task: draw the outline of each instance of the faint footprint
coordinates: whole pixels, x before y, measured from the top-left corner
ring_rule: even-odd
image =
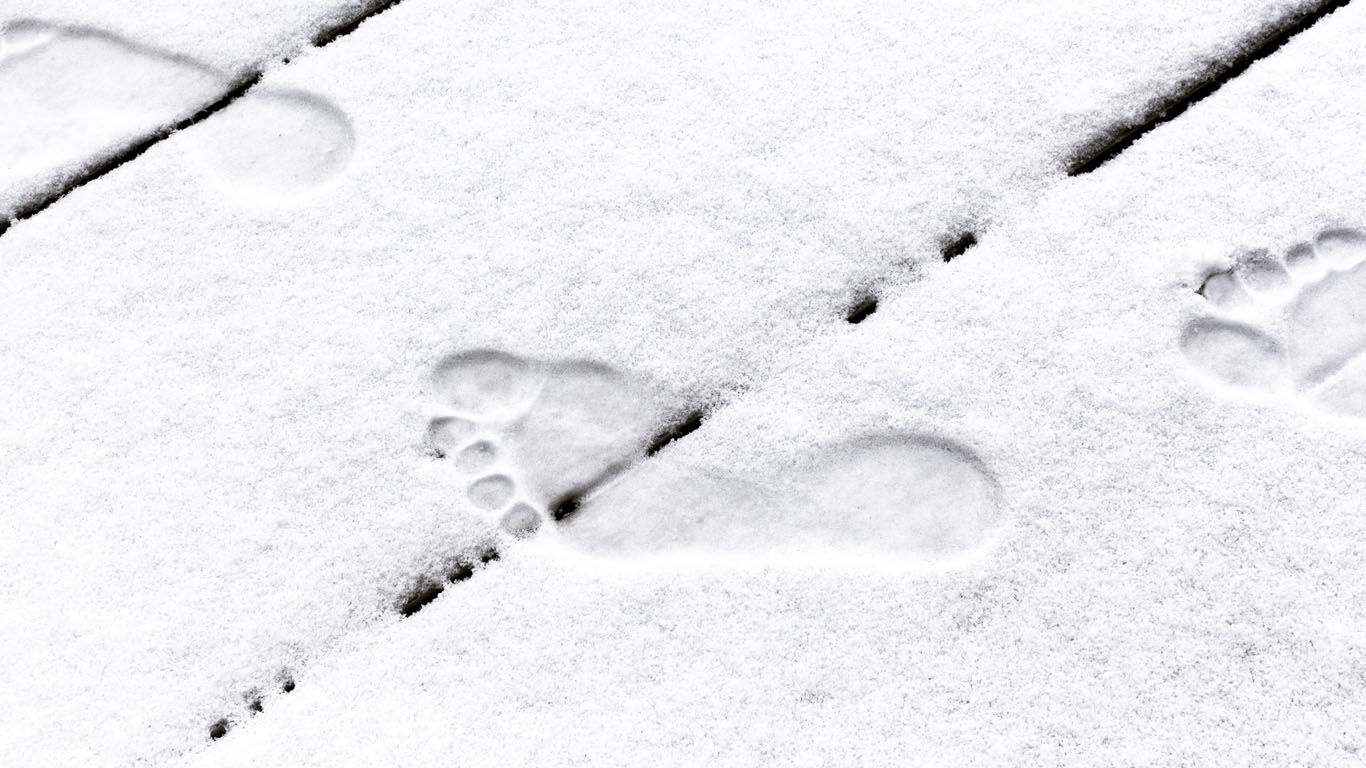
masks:
[[[1194,320],[1183,330],[1181,349],[1192,365],[1217,381],[1235,388],[1338,415],[1366,417],[1366,302],[1366,232],[1355,229],[1332,229],[1321,232],[1312,243],[1303,243],[1290,249],[1282,260],[1260,251],[1241,257],[1231,270],[1210,275],[1200,289],[1219,314]]]
[[[438,366],[431,388],[443,411],[428,423],[428,440],[433,452],[475,479],[466,487],[471,505],[497,517],[504,531],[522,538],[536,534],[550,519],[562,541],[590,551],[619,554],[688,550],[860,552],[928,556],[951,555],[978,548],[1000,517],[997,484],[985,466],[966,448],[944,439],[915,434],[878,435],[824,447],[764,472],[740,473],[730,467],[645,460],[665,439],[697,429],[702,418],[694,412],[661,431],[669,415],[661,392],[645,383],[596,363],[535,361],[495,351],[475,351],[449,357]]]
[[[227,187],[245,196],[255,198],[264,193],[271,196],[288,196],[325,183],[340,174],[350,161],[355,145],[354,133],[346,115],[333,104],[315,95],[299,91],[253,89],[194,131],[200,153],[212,175]]]
[[[447,357],[436,367],[431,388],[440,413],[428,422],[428,442],[434,454],[446,460],[453,469],[475,477],[467,487],[467,500],[476,508],[497,518],[502,528],[514,536],[528,537],[540,529],[544,511],[555,508],[560,499],[590,485],[643,455],[665,412],[660,394],[643,382],[603,365],[582,361],[541,361],[480,349]]]
[[[35,198],[54,193],[92,162],[195,112],[218,97],[230,86],[227,75],[191,58],[143,46],[99,30],[51,24],[34,20],[13,20],[0,27],[0,183],[0,219],[9,219]]]
[[[141,45],[96,29],[51,24],[34,20],[14,20],[0,26],[0,206],[0,222],[23,216],[34,203],[55,198],[88,171],[118,161],[120,151],[158,137],[225,100],[235,81],[228,74],[192,58]],[[185,132],[207,174],[243,200],[279,202],[334,179],[348,165],[355,148],[354,132],[345,114],[332,103],[310,93],[257,87],[232,101],[225,109]]]
[[[966,448],[946,440],[920,434],[886,434],[822,447],[799,459],[763,474],[740,477],[727,467],[655,462],[645,465],[594,497],[564,523],[560,535],[573,544],[592,551],[629,555],[679,549],[760,552],[833,552],[930,557],[955,555],[979,547],[1000,519],[999,491],[995,479],[982,462]]]

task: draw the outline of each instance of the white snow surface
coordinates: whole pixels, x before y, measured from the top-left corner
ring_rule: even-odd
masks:
[[[1342,9],[1094,174],[1067,180],[1061,170],[1078,147],[1294,4],[824,4],[803,6],[451,4],[406,0],[334,44],[277,69],[240,101],[0,235],[1,473],[0,763],[7,765],[699,765],[923,765],[1352,764],[1365,748],[1366,365],[1360,354],[1366,163],[1352,142],[1366,124],[1360,41],[1366,8]],[[469,565],[474,572],[407,619],[395,609],[415,587]],[[697,407],[709,413],[698,431],[642,459],[652,435]],[[546,513],[605,473],[613,478],[562,523]],[[874,291],[879,309],[857,326],[843,322],[845,308]],[[982,242],[947,264],[938,249],[970,229]]]

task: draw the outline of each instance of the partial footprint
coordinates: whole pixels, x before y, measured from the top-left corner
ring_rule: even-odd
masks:
[[[740,477],[724,466],[701,467],[652,461],[594,497],[564,523],[560,532],[567,541],[590,551],[628,555],[680,550],[767,553],[797,552],[871,554],[922,559],[959,554],[980,546],[1000,520],[998,485],[983,463],[964,447],[942,439],[916,434],[874,436],[816,449],[810,455],[757,476]]]
[[[522,539],[535,534],[541,527],[542,515],[643,456],[666,411],[661,394],[649,385],[604,365],[583,361],[541,361],[488,350],[478,350],[450,356],[438,365],[432,379],[432,392],[440,413],[427,425],[430,449],[456,470],[476,477],[466,489],[471,505],[496,517],[503,530]]]
[[[7,21],[0,30],[0,182],[0,219],[9,219],[33,199],[51,194],[93,161],[190,114],[216,99],[229,86],[226,75],[190,58],[143,46],[98,30],[61,26],[30,20]]]
[[[1339,415],[1366,417],[1366,292],[1366,232],[1354,229],[1330,229],[1319,234],[1312,243],[1296,245],[1280,260],[1260,251],[1241,258],[1233,269],[1208,276],[1200,291],[1216,309],[1216,316],[1197,319],[1185,326],[1180,346],[1191,364],[1223,384]]]
[[[354,151],[355,139],[350,122],[339,108],[318,96],[298,91],[253,89],[193,132],[210,173],[227,188],[244,197],[256,198],[263,194],[272,198],[288,197],[323,184],[339,175],[348,164]]]

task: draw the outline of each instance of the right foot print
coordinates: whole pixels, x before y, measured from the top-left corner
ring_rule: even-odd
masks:
[[[1366,417],[1366,232],[1355,229],[1330,229],[1319,234],[1312,243],[1297,244],[1281,260],[1261,251],[1244,257],[1230,270],[1210,275],[1199,290],[1220,316],[1200,318],[1186,325],[1180,348],[1192,365],[1216,381],[1242,391],[1272,396],[1290,403],[1302,403],[1320,411],[1343,416]]]

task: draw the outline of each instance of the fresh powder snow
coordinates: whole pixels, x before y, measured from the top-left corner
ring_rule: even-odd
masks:
[[[715,3],[353,1],[211,3],[192,13],[164,0],[17,1],[0,12],[0,552],[0,766],[1351,765],[1366,761],[1366,158],[1355,145],[1366,124],[1366,6],[1343,2]]]

